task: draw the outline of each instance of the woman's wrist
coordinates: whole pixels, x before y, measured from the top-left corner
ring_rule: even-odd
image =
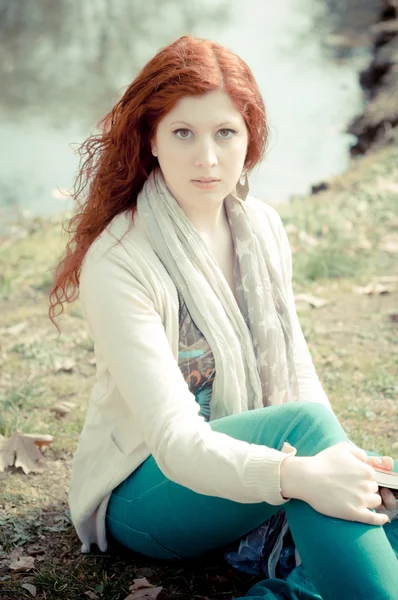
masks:
[[[286,499],[293,498],[303,500],[305,499],[305,493],[308,486],[306,482],[308,475],[311,471],[311,457],[304,457],[290,456],[282,461],[280,467],[280,481],[281,495]]]

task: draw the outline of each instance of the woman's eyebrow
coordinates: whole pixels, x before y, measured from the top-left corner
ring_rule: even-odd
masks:
[[[184,121],[176,121],[170,124],[170,126],[171,126],[177,123],[183,124],[189,127],[195,127]],[[231,121],[226,121],[220,124],[214,126],[217,127],[221,127],[225,125],[232,124],[234,123]]]

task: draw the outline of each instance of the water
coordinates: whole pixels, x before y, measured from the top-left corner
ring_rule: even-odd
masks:
[[[123,66],[119,53],[119,68],[114,68],[113,85],[118,88],[129,83],[142,65],[162,46],[188,32],[220,42],[239,54],[250,66],[257,80],[266,105],[271,133],[266,159],[251,177],[251,194],[273,203],[287,202],[292,195],[309,193],[312,184],[345,170],[349,163],[349,148],[354,139],[343,131],[351,118],[361,112],[364,102],[357,75],[370,59],[370,49],[361,41],[344,53],[333,51],[324,44],[333,34],[333,20],[321,0],[284,0],[283,4],[260,0],[237,0],[229,5],[219,0],[208,0],[195,8],[171,0],[159,6],[161,18],[149,10],[148,23],[140,23],[140,34],[135,38],[130,64],[131,73]],[[78,121],[79,105],[72,91],[64,100],[69,103],[69,118],[64,118],[54,127],[47,118],[45,110],[32,113],[28,107],[15,118],[5,115],[0,120],[0,140],[3,148],[0,166],[0,231],[4,231],[8,223],[22,213],[47,216],[70,209],[72,204],[57,190],[71,188],[78,166],[78,158],[74,150],[93,130],[94,125],[104,113],[93,110],[84,123]],[[210,6],[219,10],[210,18]],[[112,71],[109,67],[106,73],[108,83]]]

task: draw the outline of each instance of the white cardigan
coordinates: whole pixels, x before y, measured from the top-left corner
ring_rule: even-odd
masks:
[[[179,320],[177,291],[167,272],[149,244],[143,223],[136,212],[133,224],[128,211],[116,216],[91,246],[83,262],[80,281],[80,295],[83,312],[95,345],[97,376],[85,422],[73,460],[69,499],[72,521],[82,542],[82,552],[89,552],[91,543],[96,543],[101,551],[106,551],[105,514],[111,491],[152,454],[166,477],[199,493],[246,503],[266,502],[273,505],[282,505],[287,501],[280,495],[280,463],[296,449],[281,451],[235,439],[212,429],[198,413],[200,408],[184,379],[178,364]],[[293,323],[294,359],[299,384],[300,400],[322,403],[334,412],[319,381],[297,317],[291,283],[292,265],[290,245],[278,212],[272,207],[249,195],[246,201],[258,212],[258,218],[268,230],[272,247],[272,260],[282,275]]]

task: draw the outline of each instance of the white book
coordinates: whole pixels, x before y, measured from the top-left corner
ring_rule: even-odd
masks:
[[[379,486],[379,487],[383,487],[388,488],[392,491],[396,498],[398,499],[398,473],[391,471],[383,469],[373,467],[376,472],[376,480]]]

